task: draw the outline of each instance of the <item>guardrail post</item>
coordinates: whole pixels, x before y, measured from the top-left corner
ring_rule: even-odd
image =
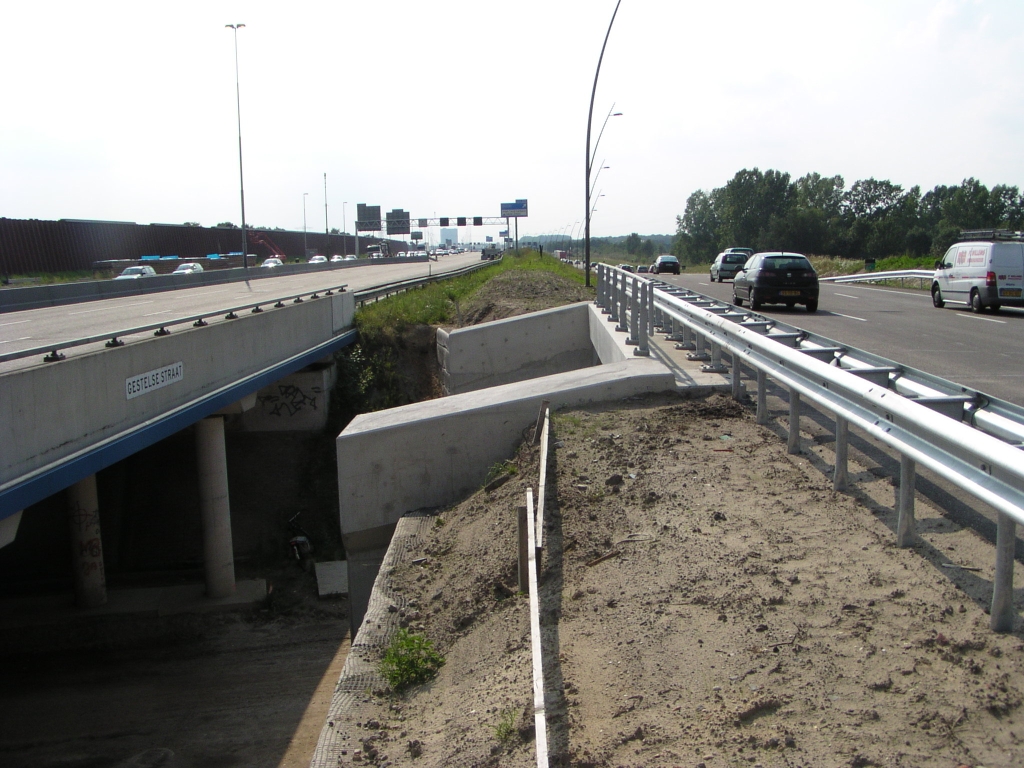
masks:
[[[696,336],[690,327],[682,322],[679,326],[679,337],[680,341],[674,346],[678,350],[696,350],[695,340]]]
[[[640,287],[640,299],[637,325],[639,330],[638,345],[634,351],[634,355],[639,356],[650,356],[650,351],[648,341],[648,333],[650,325],[649,310],[652,287],[650,283],[645,281]]]
[[[916,476],[916,464],[913,459],[901,454],[900,461],[900,473],[898,494],[899,504],[897,530],[897,547],[911,547],[916,541],[916,531],[914,511]]]
[[[731,351],[731,358],[732,361],[731,372],[732,396],[735,401],[740,401],[742,397],[742,385],[741,378],[742,374],[739,355],[736,351]]]
[[[792,388],[789,395],[789,421],[788,454],[800,454],[800,439],[799,435],[800,423],[800,393]]]
[[[628,290],[626,282],[626,278],[624,274],[619,274],[619,287],[618,320],[615,330],[619,332],[628,332],[627,304],[628,296],[627,297]]]
[[[1016,618],[1013,603],[1013,579],[1015,544],[1015,521],[1006,514],[999,513],[997,519],[997,535],[995,569],[993,583],[993,592],[990,615],[990,629],[996,632],[1012,632]]]
[[[705,361],[710,359],[709,355],[705,350],[705,339],[703,335],[694,331],[693,333],[694,345],[694,349],[695,351],[687,355],[687,359],[693,361]],[[678,347],[684,349],[687,347]]]
[[[596,277],[597,282],[595,303],[601,308],[603,312],[607,312],[606,288],[607,290],[606,277],[603,264],[597,264]]]
[[[646,284],[648,329],[647,336],[653,336],[655,332],[655,328],[662,324],[658,321],[658,313],[655,306],[654,295],[654,284],[649,281]]]
[[[710,341],[711,350],[710,363],[701,367],[702,372],[718,373],[724,373],[728,370],[722,361],[722,351],[721,346],[718,342]]]
[[[757,369],[757,398],[756,423],[760,425],[764,425],[768,423],[769,417],[766,399],[766,391],[767,373],[762,369]]]
[[[682,339],[680,332],[680,325],[678,320],[674,317],[670,317],[670,322],[669,331],[666,337],[666,340],[673,341],[678,341]]]
[[[629,311],[629,334],[626,340],[627,345],[638,345],[639,323],[639,280],[634,278],[632,281],[632,293]]]
[[[607,321],[612,322],[618,322],[618,291],[617,276],[611,268],[607,267],[606,278],[607,285],[606,292],[608,305],[606,310],[608,315]]]
[[[835,448],[835,465],[833,481],[833,491],[840,491],[845,490],[848,484],[848,420],[838,414],[835,419],[836,428],[835,437],[836,441]]]

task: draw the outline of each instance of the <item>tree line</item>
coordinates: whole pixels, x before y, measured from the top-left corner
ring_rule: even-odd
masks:
[[[939,185],[922,195],[919,185],[906,190],[888,180],[862,179],[847,188],[841,175],[826,177],[814,172],[791,181],[790,174],[770,169],[762,173],[757,167],[740,171],[723,186],[708,192],[699,189],[688,197],[683,215],[677,217],[677,229],[672,251],[685,263],[704,264],[726,247],[751,247],[758,251],[777,250],[860,259],[905,255],[917,256],[940,255],[957,240],[962,229],[1005,228],[1015,230],[1024,229],[1024,198],[1016,186],[998,185],[990,189],[972,177],[955,186]]]

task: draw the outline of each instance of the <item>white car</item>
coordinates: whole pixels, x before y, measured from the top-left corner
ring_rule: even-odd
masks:
[[[346,258],[339,254],[334,254],[330,259],[330,263],[342,262]]]
[[[327,256],[319,255],[315,255],[309,259],[307,263],[312,264],[319,264],[328,262]]]
[[[126,268],[120,275],[113,279],[120,280],[137,279],[156,275],[154,268],[146,265],[134,266]]]
[[[280,267],[284,264],[280,258],[272,257],[267,259],[261,264],[261,268],[273,268]]]
[[[346,261],[354,261],[358,259],[358,257],[350,254],[351,255],[346,255],[343,260]]]
[[[195,274],[202,273],[204,270],[200,264],[193,262],[190,262],[179,265],[172,274]]]

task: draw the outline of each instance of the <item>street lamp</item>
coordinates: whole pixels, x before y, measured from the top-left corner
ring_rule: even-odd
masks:
[[[242,149],[240,115],[240,101],[237,34],[238,29],[243,28],[244,24],[226,24],[224,28],[233,28],[236,72],[236,100],[238,127],[239,157],[241,214],[242,247],[243,265],[246,275],[248,275],[247,252],[247,242],[244,205],[244,185],[242,159]]]
[[[309,193],[304,191],[303,196],[303,219],[304,247],[303,258],[304,260],[308,258],[307,233],[306,206],[306,198]]]
[[[590,208],[592,155],[590,145],[593,107],[599,73],[604,53],[613,23],[622,0],[617,0],[616,6],[612,15],[596,68],[588,114],[585,159],[585,285],[590,288]],[[605,125],[612,114],[611,110],[605,121]],[[599,134],[598,143],[601,139]],[[603,135],[604,126],[601,131]]]

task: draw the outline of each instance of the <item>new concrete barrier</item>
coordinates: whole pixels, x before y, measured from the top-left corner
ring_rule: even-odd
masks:
[[[340,522],[347,553],[386,547],[398,518],[410,510],[449,504],[480,487],[491,465],[510,457],[525,428],[535,421],[540,400],[549,399],[552,409],[620,399],[643,393],[675,390],[674,377],[663,364],[649,360],[634,360],[552,375],[357,416],[337,439]]]

